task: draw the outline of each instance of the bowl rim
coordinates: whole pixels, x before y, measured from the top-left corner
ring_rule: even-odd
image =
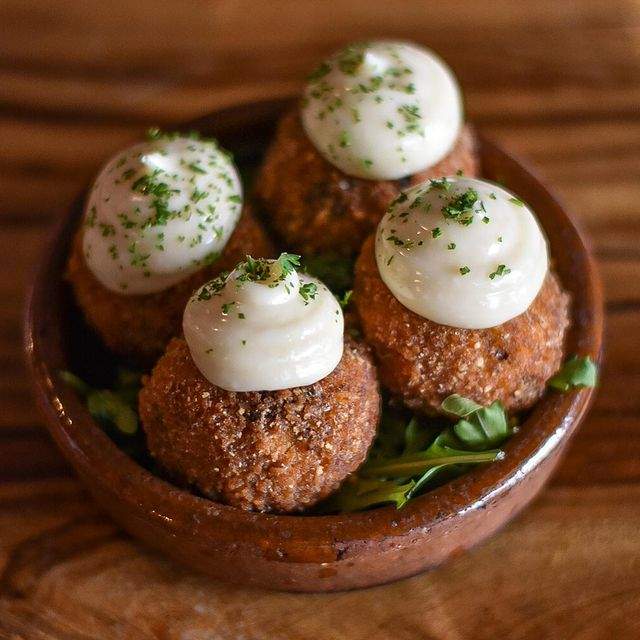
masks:
[[[518,433],[503,447],[507,454],[504,460],[481,466],[411,501],[400,510],[391,505],[363,512],[333,515],[262,514],[249,512],[200,497],[169,483],[138,464],[116,445],[90,415],[80,398],[58,376],[55,361],[64,355],[60,345],[51,347],[46,321],[51,319],[47,307],[52,273],[61,287],[69,240],[81,210],[81,201],[77,201],[54,227],[39,262],[28,293],[24,319],[24,350],[37,402],[54,439],[81,477],[90,476],[104,492],[112,494],[143,517],[182,535],[217,539],[222,535],[241,543],[271,538],[275,527],[281,538],[281,546],[311,545],[328,549],[335,547],[336,542],[384,542],[389,537],[411,539],[419,531],[428,531],[435,524],[483,509],[504,494],[566,441],[589,408],[595,392],[591,387],[563,394],[548,392],[535,406]],[[581,297],[572,299],[572,320],[585,313],[592,319],[584,326],[571,327],[570,331],[580,331],[573,342],[600,361],[603,329],[603,293],[595,263],[586,241],[576,222],[528,165],[478,133],[480,147],[518,167],[548,202],[564,231],[563,237],[584,275]],[[224,130],[232,132],[246,122],[249,113],[268,122],[284,110],[292,97],[246,103],[221,109],[188,124],[183,128]],[[546,429],[532,428],[546,422],[551,426]]]

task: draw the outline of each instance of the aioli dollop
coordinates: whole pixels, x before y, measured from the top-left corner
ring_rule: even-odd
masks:
[[[381,41],[352,45],[338,52],[322,63],[310,77],[303,99],[302,120],[306,133],[318,150],[326,159],[348,175],[376,180],[397,179],[420,171],[437,163],[449,153],[459,135],[463,119],[462,98],[455,78],[445,63],[431,51],[408,43]]]
[[[242,209],[242,192],[239,176],[229,156],[214,141],[167,134],[133,146],[115,155],[97,176],[87,201],[84,222],[83,250],[87,266],[106,288],[124,295],[148,294],[168,288],[219,257],[236,225]]]
[[[477,329],[497,326],[526,311],[540,290],[548,268],[547,242],[535,216],[529,207],[508,191],[494,184],[480,180],[461,177],[453,177],[430,181],[404,192],[391,205],[378,227],[376,235],[376,260],[381,277],[396,298],[405,306],[417,314],[437,323],[462,328]]]
[[[217,278],[196,291],[186,306],[183,321],[183,331],[191,354],[198,369],[212,384],[229,391],[268,391],[310,385],[325,377],[335,369],[342,357],[344,320],[338,301],[320,281],[297,271],[298,256],[283,254],[276,260],[255,260],[249,257],[228,275]]]

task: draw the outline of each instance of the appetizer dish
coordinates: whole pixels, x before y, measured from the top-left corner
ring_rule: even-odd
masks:
[[[297,271],[298,257],[283,253],[277,260],[254,260],[249,257],[230,273],[201,287],[188,302],[184,318],[184,338],[174,338],[154,369],[140,395],[140,412],[150,451],[163,468],[193,484],[204,495],[244,509],[282,512],[297,511],[328,496],[363,462],[376,432],[381,404],[375,367],[367,348],[344,335],[343,315],[336,297],[319,281]]]
[[[462,177],[442,178],[417,186],[401,194],[389,208],[375,234],[365,242],[356,266],[354,299],[366,341],[374,348],[383,384],[411,408],[424,413],[438,412],[444,399],[455,392],[484,405],[499,400],[506,409],[513,412],[528,409],[542,396],[548,379],[558,370],[562,362],[564,338],[569,321],[569,299],[554,273],[548,267],[547,243],[533,211],[513,194],[490,182]]]
[[[288,247],[306,256],[329,252],[347,255],[357,254],[363,241],[375,228],[389,204],[402,189],[425,180],[454,174],[459,170],[469,177],[478,174],[478,161],[473,132],[464,122],[462,98],[456,79],[444,62],[429,50],[404,42],[379,41],[348,46],[320,64],[310,76],[302,100],[283,117],[267,153],[255,186],[256,194],[273,229]]]
[[[192,566],[243,583],[306,591],[362,587],[409,575],[440,562],[491,534],[531,500],[549,475],[587,407],[597,375],[602,323],[600,291],[589,254],[568,216],[532,175],[465,125],[459,87],[449,68],[434,53],[410,43],[382,41],[348,46],[323,62],[310,77],[302,100],[240,108],[195,123],[195,134],[150,132],[149,138],[115,155],[99,173],[80,210],[69,218],[41,269],[54,282],[53,293],[37,279],[28,312],[26,347],[41,401],[55,438],[100,502],[135,535]],[[241,131],[253,154],[231,157],[210,134],[221,136],[230,147]],[[257,168],[255,183],[240,177]]]

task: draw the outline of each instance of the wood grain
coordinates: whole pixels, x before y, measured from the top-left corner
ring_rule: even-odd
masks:
[[[253,2],[249,0],[187,1],[178,3],[6,0],[0,6],[0,296],[0,638],[315,638],[483,639],[507,638],[639,638],[640,576],[640,190],[640,3],[630,0],[538,1],[534,3],[452,1],[444,2],[348,0]],[[465,89],[467,113],[484,131],[533,162],[588,230],[601,268],[607,299],[607,355],[598,402],[549,488],[532,508],[488,544],[432,573],[373,590],[321,596],[289,595],[231,588],[187,572],[138,547],[96,511],[50,443],[31,402],[21,357],[20,322],[24,289],[51,222],[62,213],[106,156],[153,124],[170,125],[233,102],[294,92],[317,58],[348,39],[378,36],[411,38],[433,47],[450,62]]]

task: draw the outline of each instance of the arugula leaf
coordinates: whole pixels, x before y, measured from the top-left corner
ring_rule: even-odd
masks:
[[[431,436],[430,431],[422,426],[414,415],[406,425],[404,436],[405,442],[403,454],[409,454],[417,452],[427,447]]]
[[[460,418],[455,424],[442,426],[442,422],[435,419],[426,424],[424,420],[414,415],[407,421],[405,413],[387,408],[383,414],[379,434],[367,461],[329,501],[326,506],[335,511],[350,511],[369,508],[386,503],[393,503],[399,508],[421,493],[465,472],[473,465],[501,460],[505,454],[497,448],[512,432],[503,405],[497,401],[486,407],[458,395],[448,396],[442,404],[443,410]]]
[[[335,294],[342,294],[352,287],[354,263],[353,259],[330,253],[313,256],[305,257],[305,268],[308,273],[318,278]]]
[[[357,478],[352,480],[347,480],[340,491],[327,500],[322,507],[322,512],[327,513],[339,511],[344,513],[358,511],[385,504],[394,504],[399,509],[408,501],[408,495],[415,483],[412,481],[402,484],[392,481],[368,480]]]
[[[87,407],[92,416],[98,420],[108,425],[112,424],[121,432],[128,435],[132,435],[138,431],[138,418],[136,413],[133,408],[114,392],[109,390],[93,390],[87,397]]]
[[[460,394],[452,394],[446,398],[441,404],[441,407],[445,412],[450,413],[459,417],[465,417],[481,408],[481,406],[472,400],[459,395]]]
[[[127,369],[120,369],[113,389],[95,389],[74,374],[68,371],[59,371],[60,377],[84,398],[89,411],[93,417],[107,427],[112,426],[123,434],[130,436],[138,432],[137,400],[141,381],[141,374]]]
[[[597,383],[597,366],[593,361],[590,356],[582,357],[574,356],[568,360],[554,376],[547,381],[547,385],[553,388],[564,392],[572,388],[576,388],[595,387]]]
[[[453,394],[444,400],[441,407],[446,412],[457,416],[461,418],[452,428],[455,435],[461,443],[468,448],[474,450],[484,450],[497,446],[510,435],[511,431],[503,405],[498,400],[486,407],[481,406],[469,399]]]
[[[447,465],[470,464],[481,462],[490,462],[495,460],[500,452],[496,450],[473,452],[451,449],[435,443],[425,451],[384,461],[379,461],[364,465],[359,472],[363,478],[385,478],[414,477],[434,468]]]
[[[380,421],[377,437],[369,453],[368,459],[374,459],[389,458],[401,455],[405,447],[407,416],[405,412],[388,406],[385,398],[383,401],[383,410]]]
[[[80,395],[84,397],[91,391],[91,387],[88,385],[80,378],[74,374],[68,371],[63,370],[59,372],[59,375],[62,380],[76,391]]]
[[[342,309],[345,309],[349,304],[350,303],[353,291],[350,289],[346,291],[345,291],[343,295],[341,296],[337,296],[338,300],[339,303]]]

